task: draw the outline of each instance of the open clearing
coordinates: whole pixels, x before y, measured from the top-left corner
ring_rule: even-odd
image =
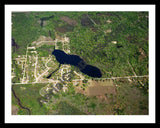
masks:
[[[89,87],[86,89],[88,97],[89,96],[95,96],[107,94],[116,94],[116,89],[115,85],[114,85],[112,80],[106,80],[104,81],[91,81]]]

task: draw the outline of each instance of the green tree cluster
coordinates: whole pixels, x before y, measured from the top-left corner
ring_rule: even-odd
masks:
[[[81,25],[81,27],[76,27],[73,32],[69,33],[70,40],[70,46],[72,54],[77,54],[81,56],[86,62],[97,67],[102,71],[103,77],[116,76],[120,76],[133,75],[133,73],[130,69],[128,62],[129,61],[133,67],[137,75],[143,75],[148,74],[147,63],[148,65],[148,20],[147,15],[148,17],[148,12],[101,12],[103,13],[95,12],[88,13],[89,17],[85,16],[87,23],[90,18],[97,24],[88,25],[88,26]],[[139,58],[143,53],[139,52],[140,48],[144,49],[144,59],[140,61]],[[111,32],[107,33],[106,31],[111,28]],[[107,20],[111,20],[111,23],[108,23]],[[112,41],[116,41],[116,44],[112,43]],[[84,23],[85,21],[83,17]]]
[[[32,43],[34,41],[39,37],[40,33],[39,25],[37,21],[35,19],[31,14],[27,14],[23,13],[13,12],[12,15],[12,38],[16,39],[15,40],[15,41],[19,47],[17,51],[18,54],[25,54],[26,49],[27,45],[28,44]]]

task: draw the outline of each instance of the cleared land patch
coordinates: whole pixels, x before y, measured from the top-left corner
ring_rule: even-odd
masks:
[[[87,91],[87,95],[92,96],[102,95],[107,94],[116,94],[116,88],[112,80],[107,80],[103,81],[91,81],[89,86],[86,91]]]

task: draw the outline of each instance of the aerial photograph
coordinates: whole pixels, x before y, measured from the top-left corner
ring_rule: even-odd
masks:
[[[11,77],[12,81],[11,86],[11,99],[12,105],[11,114],[14,115],[149,115],[149,33],[149,15],[148,11],[29,11],[19,12],[13,11],[11,15],[11,30],[12,28],[11,43],[12,47],[11,52]]]

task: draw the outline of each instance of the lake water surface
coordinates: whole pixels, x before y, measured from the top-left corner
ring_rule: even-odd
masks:
[[[79,68],[81,72],[87,75],[92,77],[96,77],[100,78],[102,75],[101,71],[97,67],[90,65],[86,64],[83,59],[82,59],[77,55],[70,55],[65,53],[64,51],[60,50],[55,50],[51,53],[56,57],[56,60],[61,64],[68,64],[73,65]]]

